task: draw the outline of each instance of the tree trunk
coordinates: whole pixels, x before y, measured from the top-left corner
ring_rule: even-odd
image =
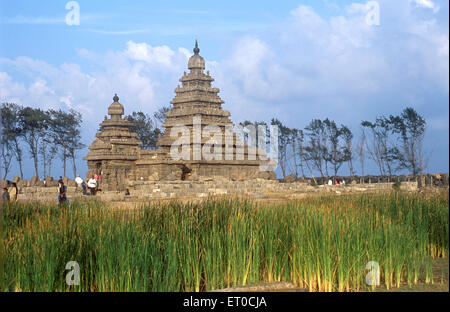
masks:
[[[22,159],[22,152],[18,144],[18,142],[16,138],[14,142],[15,143],[15,147],[16,151],[15,150],[16,156],[16,158],[19,164],[20,175],[23,180],[23,176]]]
[[[350,174],[352,176],[356,175],[355,174],[352,162],[352,161],[351,157],[349,160]]]
[[[64,175],[62,176],[66,177],[66,151],[64,148],[63,153],[63,169]]]
[[[307,167],[308,168],[312,178],[316,185],[318,185],[316,180],[310,167],[308,162],[306,161],[308,160],[304,160],[305,163]]]
[[[34,158],[35,173],[36,177],[37,178],[39,179],[38,168],[38,159],[37,155],[34,155],[33,159]]]
[[[19,163],[20,175],[23,180],[23,171],[22,164],[22,160],[18,160]]]
[[[293,148],[292,146],[293,150],[293,156],[294,160],[295,174],[297,178],[298,176],[298,168],[297,161],[295,140],[292,141]]]
[[[46,177],[47,169],[46,157],[46,153],[45,148],[43,148],[42,158],[43,158],[42,160],[43,164],[43,175],[44,179]]]
[[[75,157],[75,155],[72,155],[73,169],[74,177],[76,177],[77,171]]]
[[[365,160],[361,161],[361,176],[364,176],[364,161]]]
[[[8,174],[11,162],[12,154],[10,158],[7,162],[6,160],[4,166],[5,171],[4,173],[3,180],[6,180],[7,174]]]

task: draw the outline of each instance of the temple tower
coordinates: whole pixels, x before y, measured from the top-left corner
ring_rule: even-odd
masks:
[[[102,189],[115,189],[120,190],[124,188],[125,180],[130,179],[135,179],[134,172],[134,163],[139,157],[139,145],[142,143],[136,138],[138,134],[130,132],[131,122],[121,116],[124,115],[124,106],[119,102],[119,98],[116,93],[113,98],[113,102],[108,109],[109,120],[106,115],[104,120],[100,125],[101,131],[96,134],[96,139],[89,147],[90,153],[83,159],[88,161],[88,166],[89,170],[87,176],[90,177],[95,173],[102,174]]]
[[[190,156],[188,161],[171,162],[172,164],[181,163],[189,168],[194,170],[194,174],[202,176],[220,176],[228,178],[242,177],[242,179],[260,177],[265,175],[258,172],[261,161],[256,157],[248,157],[250,151],[252,155],[258,154],[256,150],[249,147],[229,129],[234,125],[230,119],[230,112],[222,108],[223,101],[218,94],[220,89],[210,86],[214,80],[210,75],[208,70],[205,74],[205,59],[199,55],[200,50],[197,41],[193,50],[194,54],[189,58],[188,65],[189,73],[185,72],[179,80],[181,84],[174,90],[176,95],[171,102],[170,110],[166,114],[167,120],[163,125],[165,129],[164,135],[158,140],[157,145],[161,146],[161,151],[157,158],[171,160],[170,150],[173,144],[178,138],[171,135],[172,128],[182,126],[189,128],[190,136]],[[205,159],[202,152],[206,142],[211,142],[211,136],[203,135],[205,128],[212,125],[219,129],[221,134],[221,143],[216,145],[220,145],[220,157],[212,159]],[[201,126],[195,127],[197,121],[201,121]],[[144,164],[146,160],[140,160],[137,164]],[[237,152],[242,153],[241,157],[237,156]],[[200,137],[197,135],[201,132]]]
[[[183,76],[178,80],[183,84],[174,90],[176,95],[171,102],[172,106],[170,111],[166,113],[167,120],[163,125],[165,128],[165,135],[159,139],[157,144],[163,148],[163,150],[168,152],[172,144],[176,139],[170,136],[172,128],[177,126],[184,125],[188,127],[193,135],[193,125],[195,116],[201,122],[202,126],[211,125],[216,125],[220,127],[223,133],[226,125],[233,125],[229,118],[230,114],[228,111],[222,109],[223,100],[218,96],[219,88],[214,88],[210,85],[214,80],[209,73],[204,74],[205,65],[205,61],[203,57],[199,55],[200,50],[197,41],[193,50],[194,55],[189,58],[188,65],[189,73],[184,72]],[[191,138],[191,146],[195,146],[194,138]],[[201,147],[205,140],[204,138]]]

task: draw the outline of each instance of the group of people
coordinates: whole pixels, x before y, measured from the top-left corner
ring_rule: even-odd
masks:
[[[334,180],[334,185],[341,185],[345,185],[345,181],[346,180],[342,179],[342,181],[341,181],[337,179]],[[331,178],[329,179],[327,184],[330,186],[332,186],[333,184],[333,182]]]
[[[101,173],[100,175],[94,174],[90,179],[86,179],[86,181],[81,178],[79,173],[75,179],[76,185],[77,183],[77,189],[78,187],[82,188],[83,195],[88,195],[87,189],[88,190],[89,188],[90,195],[96,195],[100,182],[101,184],[102,178]],[[61,176],[58,182],[59,187],[58,185],[59,191],[58,200],[60,204],[66,204],[68,203],[67,196],[67,188],[64,184],[62,177]]]
[[[87,189],[89,189],[91,195],[96,195],[99,186],[102,180],[102,175],[95,174],[89,179],[85,181],[78,174],[75,180],[77,187],[81,187],[83,191],[83,195],[88,195]],[[18,195],[19,193],[18,189],[17,184],[13,182],[10,188],[5,187],[3,188],[2,199],[3,202],[7,202],[16,203],[18,199]],[[62,176],[59,177],[58,184],[58,201],[60,205],[68,204],[67,191],[67,187],[64,183]],[[45,179],[44,181],[44,187],[46,186]]]
[[[18,188],[16,183],[12,183],[12,185],[10,189],[9,189],[6,187],[3,188],[2,201],[14,203],[16,203],[18,199]]]
[[[101,175],[94,174],[91,178],[85,181],[78,174],[74,181],[77,183],[77,187],[81,187],[83,192],[83,195],[88,195],[87,189],[89,189],[90,194],[92,195],[96,195],[102,180],[102,175],[100,174]]]

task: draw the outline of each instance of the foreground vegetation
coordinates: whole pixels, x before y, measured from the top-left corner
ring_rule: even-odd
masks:
[[[34,204],[22,204],[2,207],[2,243],[5,274],[1,290],[20,291],[204,291],[264,281],[288,281],[312,291],[358,291],[367,289],[365,282],[367,273],[366,264],[371,261],[379,263],[381,284],[388,289],[406,284],[410,286],[420,282],[431,283],[433,277],[431,262],[433,258],[447,258],[449,250],[449,216],[448,193],[429,197],[418,194],[391,193],[312,198],[268,206],[240,199],[212,200],[200,204],[158,203],[131,210],[108,209],[106,205],[98,203],[76,203],[64,208]],[[78,261],[81,281],[79,286],[67,286],[65,277],[68,272],[65,268],[68,261]]]

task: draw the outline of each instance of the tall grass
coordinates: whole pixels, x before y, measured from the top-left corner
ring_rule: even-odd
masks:
[[[380,195],[373,194],[312,198],[269,206],[242,199],[210,200],[200,204],[185,204],[174,202],[167,204],[149,204],[133,210],[109,209],[106,204],[76,202],[65,208],[35,204],[20,204],[2,207],[2,238],[5,273],[2,290],[11,291],[204,291],[264,281],[288,281],[311,291],[355,291],[367,289],[365,278],[368,271],[364,268],[369,261],[377,261],[380,266],[382,283],[387,289],[405,284],[414,285],[420,281],[432,282],[431,258],[448,258],[449,246],[448,194],[431,197],[415,194],[392,193]],[[78,261],[80,268],[81,282],[79,286],[68,286],[65,281],[65,264],[70,261]]]

